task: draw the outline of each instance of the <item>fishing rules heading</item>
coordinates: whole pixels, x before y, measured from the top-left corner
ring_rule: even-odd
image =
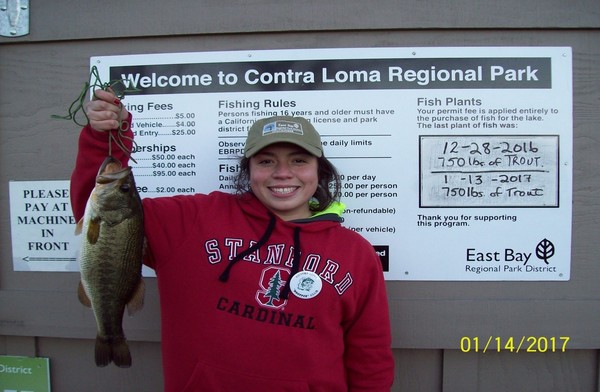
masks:
[[[321,133],[325,153],[344,176],[341,199],[347,206],[344,225],[362,234],[373,244],[381,259],[387,280],[569,280],[570,272],[572,200],[572,60],[571,47],[434,47],[430,48],[361,48],[180,53],[93,57],[90,61],[104,81],[121,79],[131,91],[122,102],[133,115],[133,129],[137,144],[133,169],[142,198],[217,190],[234,191],[230,180],[235,176],[249,126],[257,119],[275,115],[305,116]]]

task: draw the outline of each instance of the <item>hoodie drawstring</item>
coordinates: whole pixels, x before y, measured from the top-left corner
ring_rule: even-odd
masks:
[[[274,229],[276,223],[276,219],[274,215],[270,214],[270,220],[267,228],[265,232],[258,242],[235,256],[229,263],[218,279],[223,282],[227,282],[232,268],[236,263],[245,257],[259,249],[268,241]],[[294,243],[293,248],[293,258],[291,272],[281,292],[281,299],[288,299],[290,290],[290,282],[293,276],[299,271],[300,263],[300,227],[295,227],[293,235],[293,239]]]
[[[227,282],[230,272],[232,268],[237,262],[253,252],[254,252],[264,245],[267,242],[271,235],[275,226],[276,220],[275,215],[270,215],[270,220],[267,228],[261,239],[255,244],[239,254],[231,260],[225,269],[220,276],[219,280],[223,282]]]
[[[290,283],[293,276],[297,273],[299,269],[300,259],[300,227],[295,227],[294,232],[294,246],[292,267],[290,275],[286,282],[284,287],[281,293],[281,299],[288,299],[290,290]]]

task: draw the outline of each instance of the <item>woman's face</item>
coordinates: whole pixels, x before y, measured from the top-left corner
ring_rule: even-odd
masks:
[[[269,210],[284,220],[291,220],[307,218],[311,216],[308,203],[316,191],[318,183],[318,165],[317,158],[300,147],[287,143],[277,143],[266,147],[250,158],[250,185],[253,193]]]

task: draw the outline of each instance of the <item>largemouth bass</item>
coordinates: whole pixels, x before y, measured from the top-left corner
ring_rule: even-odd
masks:
[[[126,306],[130,315],[143,307],[144,285],[141,275],[143,246],[144,240],[142,203],[136,188],[133,174],[130,167],[123,168],[120,162],[110,156],[103,162],[96,178],[96,184],[87,202],[84,216],[77,226],[77,233],[83,233],[82,243],[79,257],[81,276],[78,292],[79,301],[92,309],[97,322],[97,334],[95,348],[95,361],[97,366],[107,366],[111,361],[120,367],[130,367],[132,362],[131,357],[122,326],[123,315]]]

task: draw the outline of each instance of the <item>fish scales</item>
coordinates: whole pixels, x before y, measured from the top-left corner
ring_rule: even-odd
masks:
[[[143,216],[141,202],[130,167],[122,168],[120,162],[109,156],[100,168],[96,181],[96,185],[89,198],[83,219],[78,225],[78,230],[83,236],[80,258],[81,282],[78,295],[83,304],[92,308],[97,324],[97,334],[95,350],[96,366],[106,366],[111,362],[120,367],[131,367],[131,356],[122,327],[122,323],[125,306],[131,315],[143,306],[144,286],[141,276],[142,257],[144,236],[143,229]]]

